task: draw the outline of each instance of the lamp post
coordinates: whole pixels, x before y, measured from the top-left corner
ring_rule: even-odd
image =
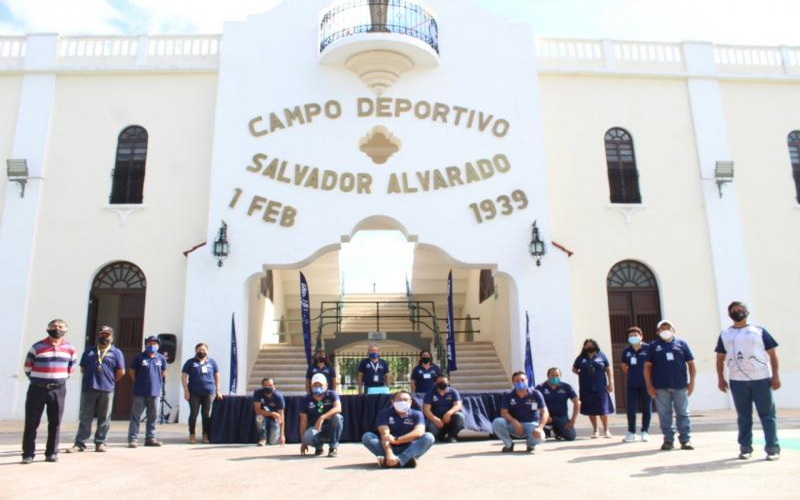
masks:
[[[24,194],[27,181],[29,177],[29,171],[26,159],[7,159],[7,176],[9,181],[18,183],[20,186],[20,196],[24,198]]]
[[[212,250],[213,254],[217,259],[217,266],[222,268],[223,260],[228,257],[230,246],[227,237],[227,224],[223,221],[219,229],[217,237],[213,244],[213,248]]]
[[[529,249],[532,256],[535,260],[537,266],[541,266],[541,259],[546,253],[546,249],[545,242],[541,238],[539,233],[539,229],[537,225],[537,221],[535,219],[532,225],[532,235],[530,244]]]

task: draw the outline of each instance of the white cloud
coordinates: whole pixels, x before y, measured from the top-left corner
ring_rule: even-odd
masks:
[[[6,6],[16,22],[12,24],[7,22],[0,26],[3,32],[41,33],[45,32],[95,34],[119,33],[119,29],[114,26],[114,22],[119,22],[123,20],[120,12],[110,6],[107,0],[5,0]]]

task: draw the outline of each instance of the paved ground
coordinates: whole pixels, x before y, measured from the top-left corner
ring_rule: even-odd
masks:
[[[113,422],[109,453],[61,454],[58,464],[46,463],[40,454],[32,465],[20,465],[21,422],[0,422],[0,499],[47,498],[68,498],[145,496],[152,498],[213,498],[235,496],[246,498],[337,498],[358,499],[429,498],[490,499],[513,495],[517,498],[567,497],[616,498],[634,495],[638,498],[740,498],[800,499],[800,410],[779,411],[779,432],[783,449],[780,461],[766,462],[760,449],[750,461],[739,461],[733,412],[717,411],[693,416],[695,451],[661,452],[656,415],[650,443],[621,443],[625,428],[624,416],[612,417],[612,439],[590,439],[582,437],[571,443],[549,441],[538,447],[535,456],[523,453],[501,454],[499,441],[480,439],[476,436],[462,443],[435,445],[413,470],[381,470],[363,445],[351,443],[342,444],[337,459],[299,457],[299,445],[259,448],[254,445],[185,445],[186,430],[182,423],[159,426],[160,437],[166,444],[162,448],[125,448],[125,422]],[[76,424],[67,424],[62,432],[62,448],[72,444]],[[578,436],[587,436],[588,419],[582,418]],[[38,442],[43,447],[45,426],[43,422]],[[763,445],[759,428],[755,429],[759,448]]]

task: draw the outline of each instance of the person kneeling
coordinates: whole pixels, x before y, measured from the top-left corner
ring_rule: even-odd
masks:
[[[492,423],[493,432],[504,444],[502,452],[506,453],[513,452],[514,445],[511,437],[520,439],[525,438],[527,443],[526,452],[533,453],[537,442],[542,441],[544,437],[543,428],[548,419],[549,415],[542,395],[538,390],[528,387],[528,379],[524,372],[518,371],[512,375],[513,389],[509,392],[504,394],[501,401],[501,417],[496,418]]]
[[[302,442],[300,451],[303,456],[311,445],[315,448],[315,457],[323,454],[323,444],[326,440],[330,443],[328,457],[337,457],[337,451],[343,427],[343,418],[341,414],[341,402],[339,396],[335,391],[327,390],[327,380],[324,374],[318,373],[313,376],[311,382],[311,393],[305,397],[300,415],[299,429]]]
[[[412,397],[409,392],[400,390],[394,394],[392,400],[392,406],[381,411],[377,417],[377,426],[378,434],[367,432],[362,436],[362,442],[370,452],[377,456],[379,465],[386,468],[405,467],[412,468],[416,466],[417,460],[431,447],[435,440],[433,435],[425,430],[425,421],[422,412],[411,408]]]
[[[438,374],[435,380],[435,385],[425,396],[423,402],[423,412],[427,420],[426,430],[435,436],[438,440],[452,443],[456,442],[459,433],[465,426],[461,397],[458,391],[451,387],[447,376],[443,374]]]

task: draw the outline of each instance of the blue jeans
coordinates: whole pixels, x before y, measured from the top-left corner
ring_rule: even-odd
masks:
[[[627,387],[627,409],[628,433],[635,433],[636,429],[636,416],[639,408],[641,407],[642,413],[642,423],[641,432],[649,432],[650,423],[652,414],[652,399],[647,392],[646,387]]]
[[[405,466],[408,461],[413,458],[416,459],[425,454],[435,441],[433,434],[426,432],[422,436],[410,443],[392,446],[392,449],[398,459],[400,466]],[[362,437],[362,442],[367,449],[376,456],[380,457],[385,455],[379,436],[372,432],[366,432]]]
[[[556,437],[563,439],[567,441],[572,441],[576,439],[576,432],[574,427],[569,429],[565,426],[569,423],[570,419],[567,415],[559,416],[551,416],[551,423],[544,428],[545,435],[549,438],[552,433]]]
[[[259,439],[264,439],[268,445],[277,445],[280,437],[280,425],[274,418],[268,417],[258,417],[263,419],[259,435]]]
[[[495,435],[502,441],[505,446],[510,447],[513,443],[512,438],[525,439],[528,446],[534,449],[537,443],[533,436],[533,430],[539,426],[539,422],[521,422],[523,429],[523,435],[514,435],[514,426],[505,419],[500,416],[492,421],[492,428]]]
[[[85,448],[85,441],[90,438],[93,419],[97,416],[97,428],[95,433],[94,444],[105,444],[110,424],[110,416],[114,394],[114,392],[101,391],[89,388],[83,391],[81,395],[79,415],[79,425],[75,440],[75,444],[81,448]]]
[[[687,389],[656,389],[656,398],[657,410],[660,426],[665,442],[674,442],[676,427],[673,423],[673,407],[675,413],[679,443],[684,444],[689,442],[691,438],[691,425]]]
[[[780,453],[780,448],[777,435],[776,414],[775,407],[772,396],[771,383],[770,379],[749,381],[730,381],[730,387],[737,413],[738,435],[738,441],[741,452],[752,453],[752,411],[754,403],[760,420],[765,437],[765,452],[770,453]]]
[[[157,407],[158,396],[133,396],[133,401],[128,434],[128,442],[137,442],[140,426],[140,422],[142,414],[146,406],[146,440],[148,441],[156,439],[156,429]]]
[[[306,430],[302,437],[302,443],[308,446],[312,446],[316,449],[322,449],[323,443],[329,441],[329,447],[334,449],[338,448],[343,426],[343,415],[337,414],[332,417],[324,421],[321,428],[321,431],[317,431],[314,426],[309,426]]]

